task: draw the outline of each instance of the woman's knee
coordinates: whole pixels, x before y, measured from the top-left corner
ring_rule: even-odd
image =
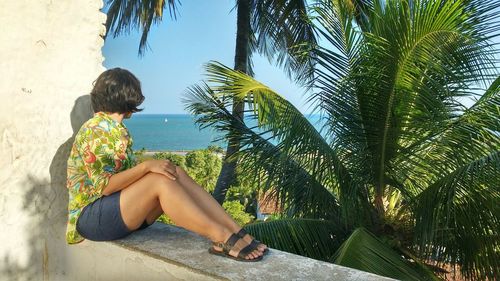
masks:
[[[179,175],[182,174],[186,174],[187,176],[187,173],[182,167],[178,166],[176,166],[176,171]]]
[[[180,181],[187,180],[188,180],[188,184],[189,183],[194,181],[189,175],[183,168],[177,166],[176,169],[177,175],[178,173],[178,178],[182,180]]]
[[[178,186],[179,185],[176,181],[169,178],[164,175],[156,173],[149,173],[144,177],[147,177],[150,182],[151,186],[153,186],[156,188],[160,189],[164,189]]]

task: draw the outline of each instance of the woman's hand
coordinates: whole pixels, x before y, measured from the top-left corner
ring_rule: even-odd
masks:
[[[178,176],[176,170],[176,165],[172,162],[169,160],[148,160],[144,162],[146,165],[148,171],[150,172],[162,174],[175,181]]]

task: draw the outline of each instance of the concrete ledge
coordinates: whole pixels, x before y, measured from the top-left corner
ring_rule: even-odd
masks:
[[[181,228],[160,223],[156,223],[147,229],[135,232],[126,238],[107,243],[86,241],[81,244],[96,250],[102,254],[95,253],[95,257],[101,259],[103,251],[109,256],[107,263],[114,257],[115,261],[126,260],[126,265],[113,264],[116,268],[113,279],[118,280],[234,280],[361,280],[365,281],[376,280],[391,280],[391,279],[360,271],[272,249],[263,261],[254,263],[243,263],[226,258],[212,255],[207,252],[211,244],[207,239]],[[107,277],[97,273],[90,279],[101,280],[110,280],[111,273],[107,273]],[[118,254],[120,258],[116,258]]]

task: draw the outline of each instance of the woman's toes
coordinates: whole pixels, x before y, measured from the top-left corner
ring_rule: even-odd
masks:
[[[253,253],[255,258],[257,258],[261,256],[263,254],[259,251],[258,250],[254,250]]]

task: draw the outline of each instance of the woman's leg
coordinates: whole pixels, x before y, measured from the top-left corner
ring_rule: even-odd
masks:
[[[210,194],[202,187],[197,183],[186,173],[184,169],[177,167],[178,180],[181,185],[185,187],[189,194],[200,207],[204,210],[207,215],[220,224],[226,227],[234,233],[237,233],[241,228],[232,218]],[[248,234],[244,237],[247,242],[251,242],[251,238]],[[262,246],[259,246],[259,250],[263,251],[267,246],[263,244]]]
[[[233,232],[229,229],[210,218],[197,204],[186,191],[180,182],[171,180],[160,174],[149,173],[121,191],[120,201],[121,213],[124,221],[129,229],[137,229],[152,212],[160,205],[162,210],[178,225],[192,231],[209,238],[213,241],[226,241]],[[247,256],[247,258],[254,258],[261,255],[260,251],[256,250]]]
[[[177,181],[183,186],[184,186],[189,194],[198,204],[201,208],[205,210],[206,214],[219,223],[223,225],[229,229],[234,233],[238,232],[241,228],[225,211],[221,206],[204,188],[199,185],[181,168],[177,167],[176,172],[177,170],[178,177]]]
[[[155,208],[150,212],[148,214],[145,219],[147,223],[151,225],[153,223],[164,213],[159,202],[159,200],[157,200],[156,204],[156,208]]]

